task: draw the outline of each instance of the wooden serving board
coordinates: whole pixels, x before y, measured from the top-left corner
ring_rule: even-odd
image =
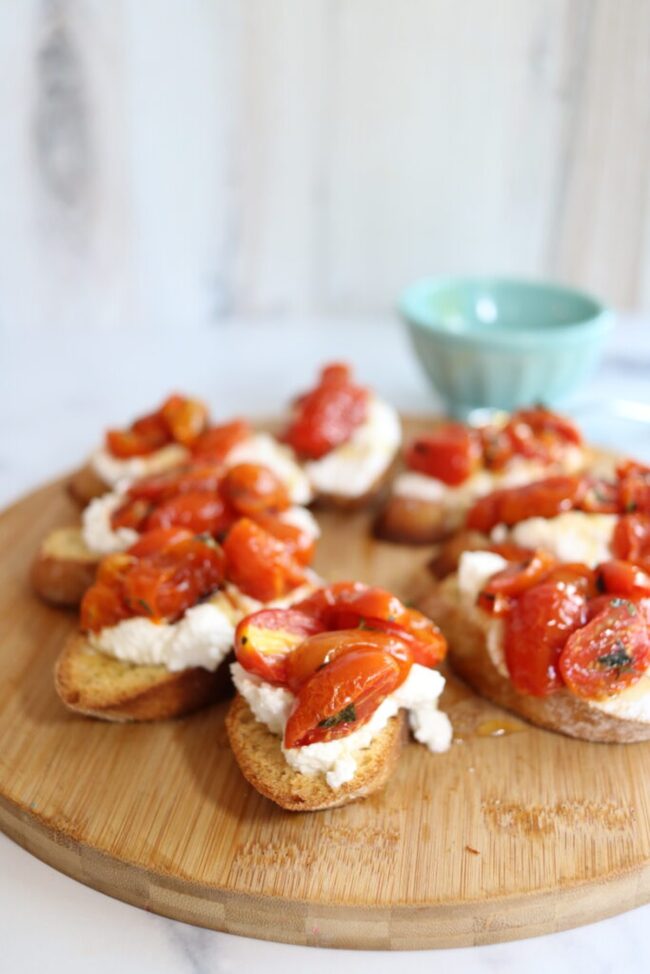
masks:
[[[33,493],[0,516],[0,827],[19,844],[59,870],[103,892],[149,910],[198,925],[264,939],[323,946],[403,949],[488,943],[556,931],[617,913],[650,900],[650,745],[600,745],[578,742],[515,722],[451,678],[443,700],[455,727],[456,739],[448,754],[435,756],[417,744],[408,744],[399,767],[384,793],[342,809],[312,814],[283,812],[246,785],[229,751],[224,726],[226,703],[181,720],[152,725],[112,725],[67,714],[54,693],[51,668],[66,634],[75,626],[75,615],[47,608],[29,592],[28,566],[45,532],[77,516],[59,482]],[[426,583],[425,563],[431,551],[390,546],[370,540],[368,514],[325,514],[320,517],[324,533],[317,568],[328,578],[354,577],[392,587],[403,597],[417,597]]]

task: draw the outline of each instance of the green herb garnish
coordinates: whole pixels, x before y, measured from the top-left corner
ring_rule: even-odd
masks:
[[[338,713],[327,718],[319,722],[317,726],[323,728],[331,728],[344,723],[352,723],[356,721],[357,717],[354,704],[350,704]]]

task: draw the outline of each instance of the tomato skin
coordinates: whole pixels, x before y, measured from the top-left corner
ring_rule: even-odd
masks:
[[[568,688],[577,696],[589,700],[601,700],[613,695],[635,684],[644,674],[650,665],[650,626],[646,617],[632,601],[619,599],[611,602],[609,606],[597,614],[582,628],[570,636],[560,656],[559,665],[562,676]]]
[[[309,637],[321,632],[322,628],[316,619],[293,609],[263,609],[248,616],[239,623],[236,629],[234,647],[237,660],[248,671],[275,685],[287,685],[287,665],[295,650]]]
[[[155,508],[148,517],[145,523],[146,530],[162,529],[177,526],[184,527],[196,534],[206,533],[217,537],[227,530],[234,520],[234,515],[225,504],[220,495],[202,491],[184,493],[164,501]]]
[[[636,561],[650,560],[650,514],[636,513],[622,515],[617,521],[612,542],[612,550],[616,557],[625,560]]]
[[[413,663],[413,655],[407,642],[394,633],[357,629],[327,631],[312,636],[303,641],[286,659],[286,684],[292,692],[297,693],[302,685],[318,671],[331,664],[334,660],[351,651],[360,652],[380,650],[393,657],[399,664],[402,682],[406,679]]]
[[[506,541],[499,543],[491,543],[488,550],[500,555],[507,561],[512,562],[526,562],[534,556],[535,550],[530,548],[526,548],[511,542]]]
[[[284,544],[298,562],[302,565],[309,566],[313,560],[316,547],[316,538],[308,532],[296,525],[282,520],[274,515],[265,513],[258,513],[254,519],[257,524]]]
[[[271,513],[285,510],[292,505],[286,486],[272,470],[260,464],[244,463],[233,466],[226,474],[221,483],[221,491],[224,498],[240,515],[254,517],[260,513]]]
[[[192,532],[181,526],[175,525],[167,528],[161,528],[145,532],[128,550],[128,554],[137,557],[144,557],[152,555],[180,541],[192,539]]]
[[[161,408],[160,412],[169,432],[171,440],[186,446],[191,446],[202,432],[207,424],[208,412],[204,404],[196,399],[192,399],[173,394],[165,402]]]
[[[562,678],[558,668],[560,655],[570,635],[586,622],[587,599],[573,587],[561,582],[544,581],[526,590],[517,597],[505,619],[504,638],[504,648],[507,668],[514,687],[520,692],[536,696],[546,696],[562,688]]]
[[[398,661],[382,650],[350,650],[316,672],[299,689],[285,731],[284,744],[287,749],[336,739],[347,735],[367,722],[379,705],[401,682],[401,671]]]
[[[650,468],[635,461],[628,461],[618,465],[617,472],[619,479],[619,502],[621,513],[636,513],[650,515]]]
[[[284,596],[306,581],[304,570],[284,544],[248,518],[240,518],[227,534],[223,547],[226,557],[226,569],[228,578],[246,594],[265,603]]]
[[[650,573],[632,562],[619,559],[613,559],[598,565],[598,572],[602,588],[606,593],[628,597],[638,596],[643,597],[650,596]]]
[[[121,621],[131,617],[132,613],[122,597],[120,588],[97,582],[83,594],[80,606],[80,626],[83,631],[95,632],[107,626],[117,625]]]
[[[349,440],[354,430],[366,419],[368,403],[368,391],[352,382],[350,369],[346,365],[335,364],[324,367],[317,387],[299,398],[295,404],[295,415],[283,438],[302,456],[317,460]]]
[[[580,510],[589,513],[619,513],[619,488],[617,483],[600,478],[585,476],[582,481],[580,496],[578,502]]]
[[[477,469],[481,458],[481,446],[480,439],[476,432],[463,424],[452,422],[441,425],[430,434],[416,438],[406,451],[405,462],[411,470],[417,471],[451,486],[458,486],[467,480]]]
[[[247,421],[238,418],[230,423],[209,427],[192,443],[192,452],[195,457],[221,463],[234,447],[252,435],[252,431]]]
[[[582,444],[582,437],[578,429],[570,420],[543,407],[537,406],[518,410],[511,417],[506,427],[507,434],[513,443],[514,452],[527,458],[548,461],[553,459],[560,445],[572,444],[578,446]]]
[[[511,526],[523,520],[533,517],[551,518],[565,511],[571,510],[580,494],[581,484],[579,477],[557,476],[519,487],[498,490],[479,499],[468,512],[466,526],[488,534],[499,523]]]
[[[513,562],[491,577],[479,595],[477,603],[481,609],[495,615],[505,614],[510,608],[510,600],[536,585],[545,578],[556,563],[554,557],[542,549],[538,549],[528,561],[521,563]]]
[[[110,521],[111,527],[115,530],[121,528],[130,528],[139,532],[143,529],[147,519],[151,511],[151,503],[141,498],[134,499],[128,498],[111,514]]]
[[[158,431],[146,434],[138,433],[132,430],[108,430],[105,439],[106,448],[110,454],[120,459],[127,459],[152,453],[166,445],[169,440],[165,428],[161,427]]]
[[[354,581],[340,581],[323,587],[312,593],[304,599],[294,604],[294,608],[311,615],[323,622],[323,627],[327,628],[327,621],[331,608],[341,603],[347,597],[367,590],[368,586],[363,583]]]

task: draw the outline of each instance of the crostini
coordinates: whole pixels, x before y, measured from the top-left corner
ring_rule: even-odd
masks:
[[[467,511],[475,500],[499,487],[525,484],[553,473],[572,472],[582,468],[586,461],[586,453],[579,430],[569,420],[541,407],[522,410],[480,427],[473,427],[457,422],[442,422],[428,434],[416,437],[407,447],[404,456],[406,470],[396,477],[388,500],[376,521],[376,533],[383,539],[406,544],[429,544],[438,542],[460,527]]]
[[[437,708],[445,680],[435,667],[445,655],[446,643],[438,628],[422,614],[406,607],[387,591],[352,582],[342,582],[320,589],[288,610],[261,610],[238,623],[235,639],[236,662],[230,667],[237,694],[225,721],[232,749],[244,776],[259,792],[289,811],[308,811],[335,807],[373,793],[384,786],[397,760],[405,732],[405,713],[415,738],[436,753],[448,749],[452,732],[448,717]]]
[[[267,604],[283,606],[308,595],[320,581],[298,558],[299,553],[249,518],[239,518],[229,530],[221,547],[211,536],[197,536],[183,527],[160,527],[143,535],[127,552],[107,556],[99,565],[96,581],[82,597],[79,632],[69,639],[55,666],[55,684],[58,695],[70,710],[110,720],[153,720],[182,715],[208,703],[225,690],[229,681],[221,665],[232,648],[235,626],[241,618]]]
[[[422,604],[423,610],[435,617],[449,641],[449,657],[452,667],[477,693],[539,726],[577,738],[598,742],[632,743],[650,738],[650,547],[645,561],[609,560],[593,568],[583,563],[561,563],[541,548],[522,560],[511,561],[492,551],[467,551],[461,555],[458,571],[442,582]]]
[[[376,495],[388,477],[401,443],[401,424],[395,409],[367,388],[357,385],[348,366],[343,364],[330,364],[322,369],[317,386],[294,400],[290,422],[282,438],[290,445],[301,460],[315,496],[322,503],[344,508],[356,508],[364,506]]]
[[[249,515],[286,543],[292,545],[306,564],[311,558],[319,529],[316,521],[307,509],[293,505],[291,493],[295,481],[285,484],[269,467],[242,462],[228,468],[214,460],[196,460],[173,470],[125,485],[92,500],[83,511],[81,528],[58,529],[47,536],[32,566],[32,582],[37,594],[52,604],[75,605],[92,582],[98,562],[105,555],[125,550],[147,531],[178,526],[188,528],[196,534],[208,534],[220,541],[238,517]]]

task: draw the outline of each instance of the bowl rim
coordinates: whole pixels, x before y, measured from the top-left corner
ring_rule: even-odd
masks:
[[[602,336],[614,325],[614,315],[611,309],[596,297],[588,292],[549,280],[502,275],[451,275],[438,277],[423,277],[410,284],[401,292],[398,303],[398,311],[409,325],[446,343],[493,347],[502,346],[528,348],[536,346],[557,346],[561,344],[572,344],[583,340],[590,335]],[[548,291],[582,300],[593,307],[594,313],[584,320],[567,322],[553,329],[539,327],[517,330],[495,328],[483,333],[477,331],[463,332],[450,331],[442,327],[439,321],[426,316],[419,305],[425,297],[445,288],[460,285],[483,285],[487,287],[513,285],[529,289]]]

